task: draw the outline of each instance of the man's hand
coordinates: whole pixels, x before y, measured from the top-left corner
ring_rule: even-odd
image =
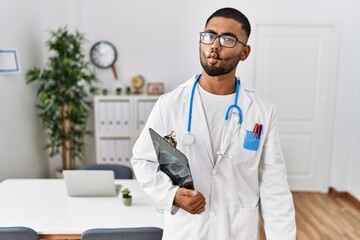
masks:
[[[192,214],[199,214],[205,210],[205,204],[206,204],[204,196],[199,192],[193,190],[189,190],[185,188],[179,188],[176,193],[175,196],[174,201],[174,205],[183,209]]]

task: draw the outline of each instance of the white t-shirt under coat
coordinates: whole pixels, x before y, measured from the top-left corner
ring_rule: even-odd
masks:
[[[208,92],[204,89],[198,83],[198,89],[201,99],[202,104],[207,122],[207,124],[211,140],[212,148],[215,161],[217,158],[217,152],[220,148],[222,131],[225,121],[225,115],[227,110],[229,106],[233,104],[235,96],[235,93],[227,95],[219,95],[213,94]]]

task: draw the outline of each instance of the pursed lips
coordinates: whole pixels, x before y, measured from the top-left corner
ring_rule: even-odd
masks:
[[[220,60],[219,55],[217,52],[211,52],[209,56],[208,54],[208,58],[212,58],[215,59]]]
[[[215,52],[211,52],[209,56],[207,57],[210,63],[212,64],[216,64],[218,60],[222,60],[219,58],[219,54]]]

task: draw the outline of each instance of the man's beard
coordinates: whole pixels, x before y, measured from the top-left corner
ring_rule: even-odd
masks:
[[[200,59],[201,64],[206,73],[210,76],[217,76],[226,74],[232,71],[237,65],[240,59],[240,55],[239,58],[236,60],[231,60],[227,62],[224,63],[218,67],[217,66],[213,66],[207,63],[207,58],[204,54],[200,53],[201,56]],[[224,61],[223,58],[222,61]]]

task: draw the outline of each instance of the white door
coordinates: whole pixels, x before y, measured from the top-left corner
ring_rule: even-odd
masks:
[[[259,23],[255,25],[255,42],[253,48],[255,53],[254,62],[255,77],[254,88],[276,105],[282,148],[287,166],[289,183],[292,190],[321,191],[327,191],[331,151],[331,143],[334,107],[337,58],[339,46],[339,27],[333,23],[306,23],[302,22],[296,23],[268,23],[264,24]]]

